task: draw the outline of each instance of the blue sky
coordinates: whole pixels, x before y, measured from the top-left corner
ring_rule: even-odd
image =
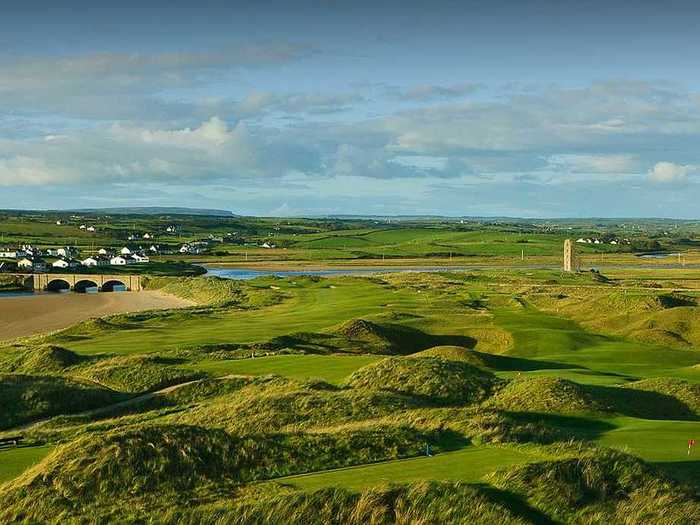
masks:
[[[0,23],[0,208],[49,208],[164,205],[226,208],[238,213],[262,215],[377,214],[509,215],[534,217],[647,216],[698,218],[700,197],[700,69],[696,66],[700,35],[696,28],[700,8],[687,1],[647,2],[556,1],[450,2],[204,2],[120,2],[108,8],[97,2],[49,2],[4,8]]]

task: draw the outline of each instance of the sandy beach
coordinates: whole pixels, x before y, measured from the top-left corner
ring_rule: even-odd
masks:
[[[43,294],[36,296],[24,296],[0,298],[0,341],[54,331],[68,327],[78,322],[91,318],[114,314],[156,309],[180,308],[192,305],[189,301],[157,291],[144,291],[142,292],[84,294],[71,293],[65,294]]]

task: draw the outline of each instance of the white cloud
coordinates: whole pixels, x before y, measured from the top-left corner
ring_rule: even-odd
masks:
[[[633,155],[627,154],[560,154],[550,156],[547,160],[550,168],[554,170],[562,170],[573,173],[623,174],[638,171],[639,167],[637,158]]]
[[[67,182],[76,182],[79,178],[76,173],[70,171],[63,168],[51,168],[44,160],[23,156],[15,156],[8,158],[0,158],[0,186],[14,186],[52,184],[58,180]]]
[[[648,174],[650,180],[655,183],[668,184],[685,184],[688,180],[688,175],[697,171],[697,167],[690,165],[681,165],[670,162],[663,161],[655,164]]]

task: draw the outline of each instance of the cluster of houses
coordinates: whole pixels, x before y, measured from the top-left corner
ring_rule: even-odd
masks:
[[[87,267],[110,266],[121,266],[139,263],[150,263],[149,255],[145,251],[133,250],[124,246],[118,253],[114,253],[102,247],[96,255],[88,257],[80,261],[81,265]]]
[[[18,269],[27,271],[42,272],[49,269],[68,270],[81,267],[120,266],[139,263],[150,263],[150,258],[146,250],[134,250],[124,247],[116,253],[103,247],[94,255],[79,260],[79,251],[75,248],[70,247],[50,248],[40,250],[29,245],[24,245],[19,248],[8,248],[0,249],[0,259],[10,259],[15,260]],[[149,250],[154,254],[158,254],[158,246],[152,245]]]
[[[602,239],[596,238],[580,238],[575,242],[582,244],[597,244],[595,245],[606,244],[614,245],[623,244],[630,244],[629,239],[624,239],[620,240],[618,239],[614,239],[607,241]]]

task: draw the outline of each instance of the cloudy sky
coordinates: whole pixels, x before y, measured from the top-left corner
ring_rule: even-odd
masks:
[[[5,2],[0,20],[0,207],[29,209],[119,206],[168,206],[215,207],[255,215],[386,214],[501,215],[534,217],[643,216],[700,218],[700,30],[700,8],[687,1],[638,2],[546,0],[393,2],[273,1],[229,2],[161,0],[144,1],[98,2]]]

